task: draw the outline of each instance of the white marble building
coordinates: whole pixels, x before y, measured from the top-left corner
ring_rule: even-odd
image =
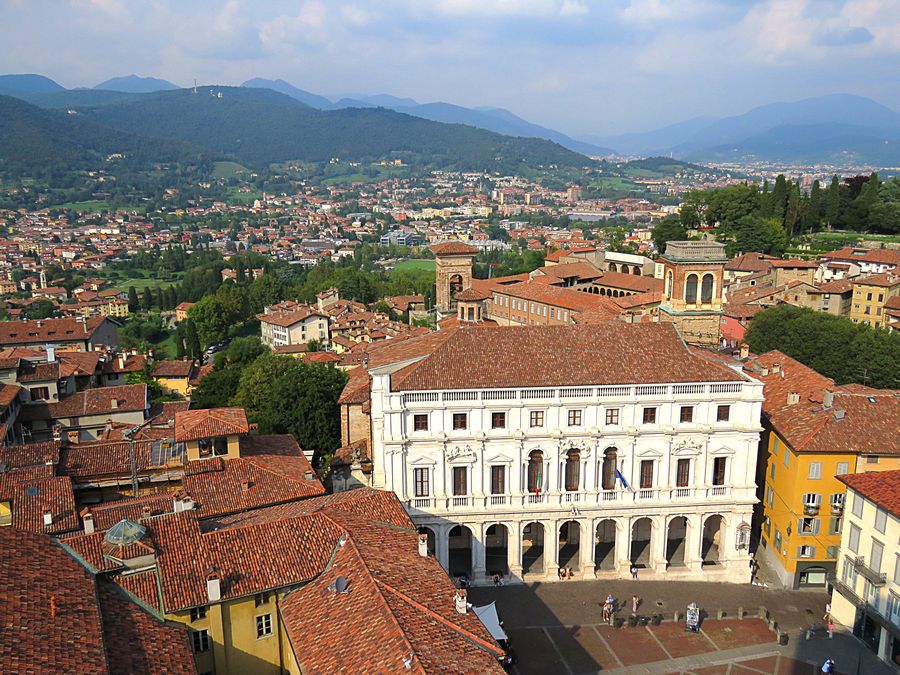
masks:
[[[629,324],[614,322],[596,327],[506,327],[462,326],[418,355],[407,346],[393,358],[374,358],[369,366],[372,485],[397,492],[415,522],[428,534],[437,557],[454,577],[465,572],[478,584],[501,572],[507,580],[558,579],[559,567],[568,567],[579,578],[627,576],[633,563],[643,576],[745,582],[749,580],[748,548],[752,506],[757,502],[755,479],[763,384],[734,369],[687,349],[671,324]]]

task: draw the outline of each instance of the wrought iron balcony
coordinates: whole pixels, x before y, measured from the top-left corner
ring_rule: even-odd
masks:
[[[857,556],[853,561],[853,568],[868,581],[875,586],[884,586],[886,583],[886,573],[881,573],[877,572],[866,564],[863,556]]]

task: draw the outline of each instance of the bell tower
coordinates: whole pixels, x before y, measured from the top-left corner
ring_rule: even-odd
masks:
[[[452,241],[433,245],[429,249],[435,254],[436,270],[436,308],[443,314],[451,312],[455,305],[455,297],[457,293],[469,289],[472,284],[473,261],[478,252],[477,248],[460,241]]]
[[[685,343],[700,346],[718,348],[720,339],[720,325],[723,302],[724,265],[727,260],[724,244],[708,241],[669,241],[662,256],[664,287],[660,308],[660,321],[674,322]]]

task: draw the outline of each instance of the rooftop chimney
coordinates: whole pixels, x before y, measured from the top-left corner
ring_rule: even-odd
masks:
[[[95,525],[93,515],[86,508],[82,513],[82,519],[84,531],[85,534],[92,534],[95,530]]]
[[[146,518],[151,518],[152,512],[151,507],[148,505],[146,505],[142,507],[141,512],[141,518],[147,519]]]
[[[110,404],[110,405],[112,409],[116,409],[119,407],[119,403],[117,399],[113,398],[115,399],[111,399]]]
[[[455,608],[458,613],[462,614],[466,614],[468,609],[467,596],[467,589],[460,589],[456,591],[454,600],[455,604]]]
[[[211,570],[207,575],[207,588],[208,602],[213,603],[218,602],[221,598],[221,590],[220,579],[217,570]]]
[[[422,557],[428,557],[428,538],[427,534],[419,534],[418,539],[418,554]]]
[[[789,392],[787,396],[787,405],[793,405],[799,402],[800,398],[800,394],[796,392]]]
[[[56,349],[55,345],[46,345],[46,355],[48,363],[52,363],[56,361],[55,350]]]
[[[245,480],[241,482],[241,491],[244,492],[249,492],[251,484],[249,480]]]
[[[834,399],[834,393],[830,391],[825,391],[823,395],[823,408],[829,409],[832,407]]]
[[[781,364],[779,363],[774,363],[772,367],[772,373],[777,374],[781,372]]]
[[[119,353],[118,356],[118,361],[119,367],[120,369],[124,369],[126,361],[126,354],[124,353]]]
[[[53,522],[53,517],[52,513],[49,509],[45,509],[43,513],[43,523],[46,528],[52,527]]]
[[[749,357],[749,345],[743,342],[740,346],[740,358],[745,359]]]

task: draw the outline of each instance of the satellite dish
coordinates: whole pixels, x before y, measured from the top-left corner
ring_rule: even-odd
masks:
[[[348,592],[349,583],[345,576],[339,576],[328,586],[328,590],[338,593],[344,594]]]

